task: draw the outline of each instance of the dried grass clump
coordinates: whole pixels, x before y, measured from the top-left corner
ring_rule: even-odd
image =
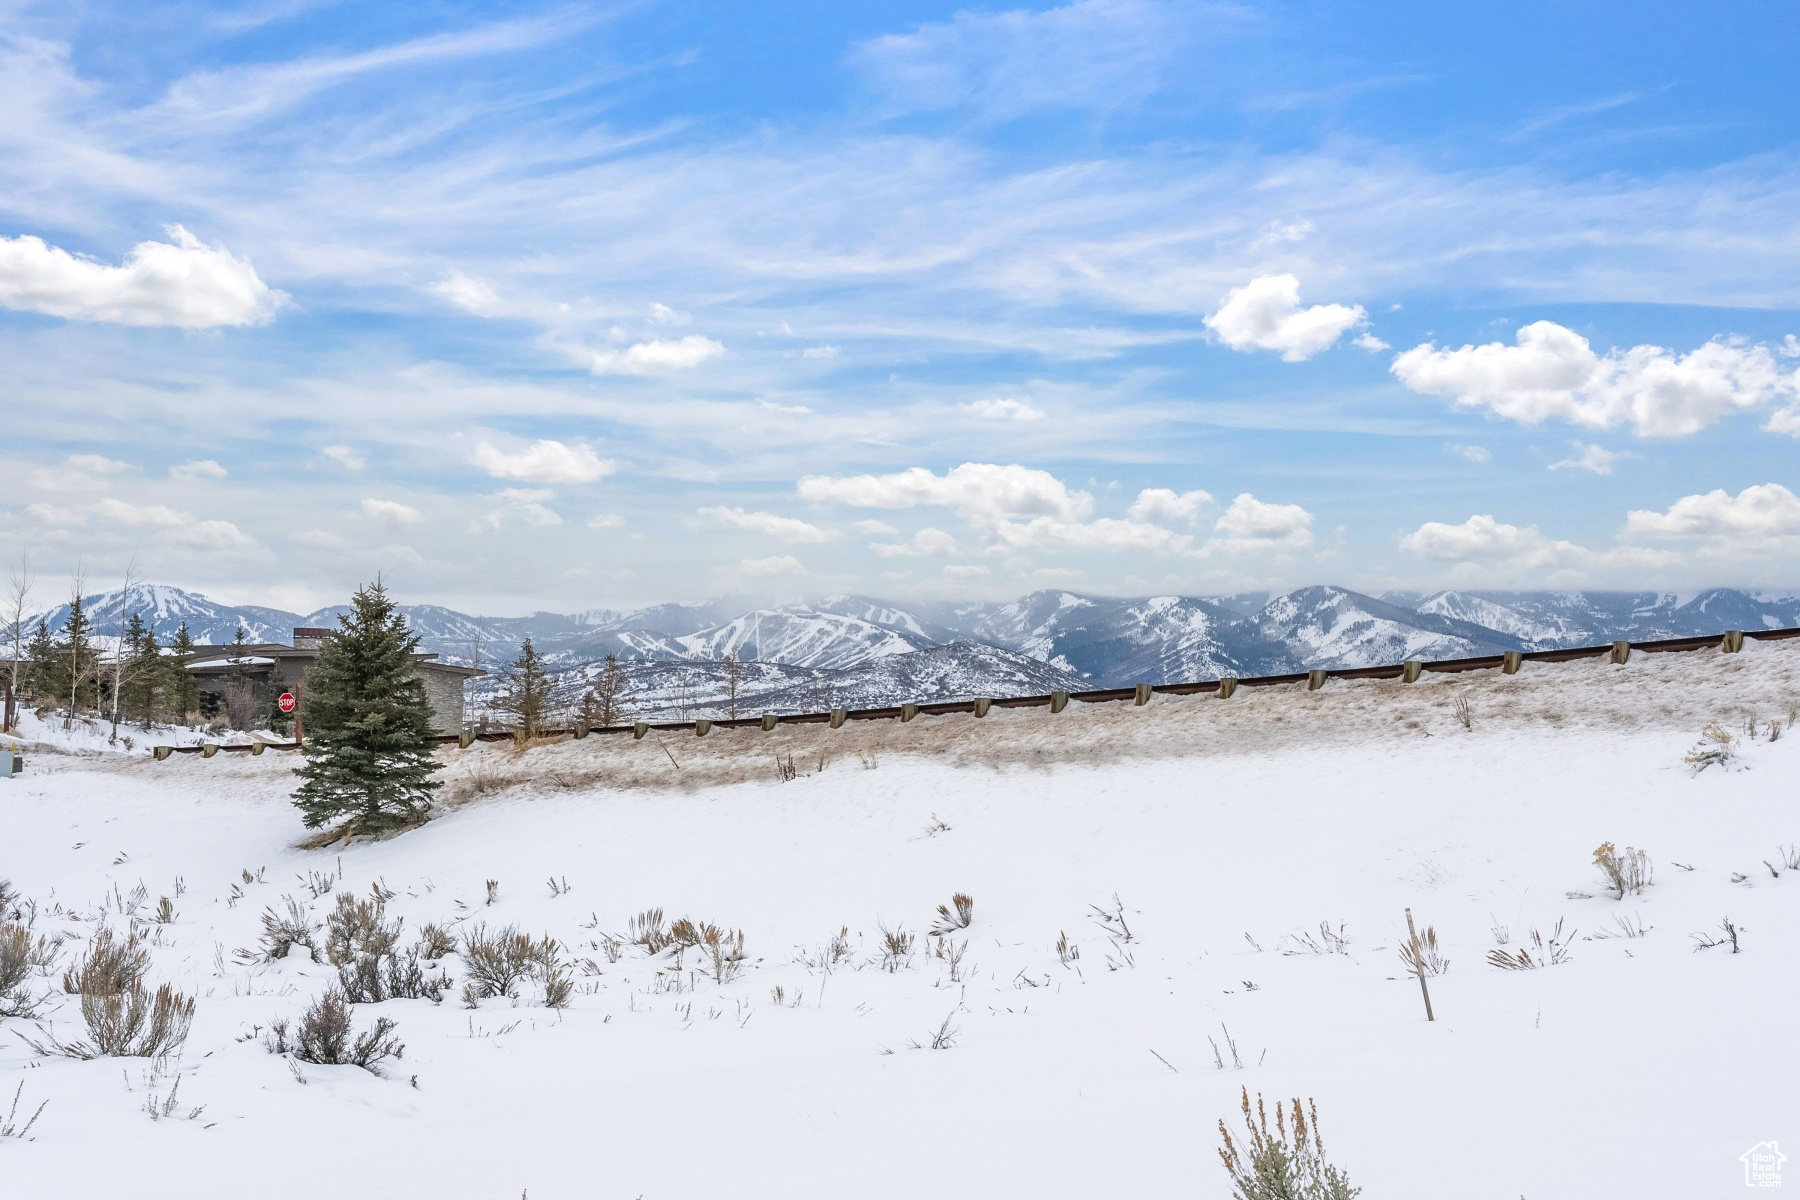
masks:
[[[656,955],[672,944],[673,939],[669,930],[666,926],[663,910],[658,906],[628,919],[627,941],[642,947],[647,957]]]
[[[420,928],[418,948],[420,956],[428,961],[435,961],[441,959],[456,949],[456,939],[451,933],[434,923],[427,923]]]
[[[1218,1153],[1230,1176],[1235,1200],[1353,1200],[1362,1190],[1351,1185],[1343,1172],[1325,1161],[1315,1105],[1309,1098],[1304,1109],[1299,1098],[1294,1098],[1288,1111],[1278,1103],[1275,1129],[1271,1131],[1260,1092],[1253,1115],[1247,1089],[1242,1089],[1241,1107],[1248,1139],[1240,1146],[1222,1119],[1218,1124],[1223,1143]]]
[[[1290,955],[1309,953],[1318,955],[1333,954],[1347,954],[1349,940],[1344,934],[1345,925],[1341,923],[1334,931],[1327,921],[1321,921],[1317,938],[1307,930],[1290,936],[1286,939],[1293,943],[1293,948],[1283,948],[1282,953]]]
[[[1400,956],[1408,971],[1416,976],[1434,977],[1446,973],[1450,964],[1449,960],[1441,954],[1434,927],[1427,926],[1416,938],[1400,945]]]
[[[90,941],[87,950],[77,965],[64,973],[63,986],[65,992],[85,995],[110,996],[129,992],[138,987],[149,964],[150,952],[140,941],[135,931],[120,940],[110,926],[101,926]]]
[[[1490,950],[1487,957],[1490,964],[1498,968],[1513,970],[1530,970],[1563,963],[1570,960],[1569,948],[1577,932],[1572,929],[1565,938],[1562,929],[1564,921],[1560,918],[1547,938],[1535,929],[1529,931],[1529,946],[1522,945],[1510,953],[1502,949]]]
[[[1696,774],[1711,766],[1727,767],[1736,757],[1735,739],[1718,720],[1712,720],[1703,728],[1700,739],[1684,757],[1683,761],[1690,765]]]
[[[894,973],[908,965],[912,957],[915,935],[904,930],[903,924],[891,930],[881,924],[880,964],[884,970]]]
[[[389,1058],[402,1058],[405,1045],[392,1035],[398,1025],[388,1018],[378,1018],[373,1027],[354,1036],[351,1009],[341,991],[330,989],[314,1002],[303,1016],[290,1039],[288,1022],[284,1017],[273,1022],[264,1043],[271,1053],[291,1056],[297,1060],[322,1065],[352,1065],[381,1076],[380,1064]]]
[[[939,905],[937,909],[938,915],[931,932],[940,936],[967,928],[972,921],[973,901],[969,895],[960,892],[953,895],[950,906]]]
[[[1638,894],[1652,882],[1653,866],[1647,852],[1629,847],[1621,854],[1611,842],[1604,842],[1594,852],[1593,863],[1601,869],[1608,888],[1613,891],[1615,898],[1622,900],[1626,894]]]

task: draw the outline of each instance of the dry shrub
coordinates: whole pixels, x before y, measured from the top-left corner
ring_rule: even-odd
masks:
[[[1079,944],[1070,941],[1065,931],[1059,931],[1060,936],[1056,944],[1056,950],[1061,964],[1066,968],[1079,959],[1080,955]]]
[[[1309,1099],[1304,1109],[1299,1098],[1294,1098],[1288,1111],[1278,1103],[1275,1129],[1271,1131],[1260,1092],[1253,1115],[1247,1089],[1242,1089],[1241,1107],[1247,1133],[1246,1141],[1240,1147],[1222,1119],[1218,1124],[1223,1143],[1218,1153],[1232,1180],[1236,1200],[1352,1200],[1362,1190],[1351,1186],[1343,1172],[1325,1161],[1315,1104]]]
[[[1653,867],[1647,852],[1629,847],[1621,854],[1611,842],[1604,842],[1594,852],[1593,864],[1600,868],[1605,878],[1607,887],[1614,892],[1616,898],[1622,900],[1626,894],[1638,894],[1652,882]]]
[[[672,944],[673,939],[669,930],[666,926],[663,910],[658,906],[628,919],[627,941],[641,946],[648,957],[658,954]]]
[[[403,919],[397,917],[391,924],[385,920],[385,902],[379,893],[369,900],[359,900],[348,893],[338,893],[334,910],[327,915],[325,953],[330,964],[340,968],[359,958],[381,958],[392,954],[399,938]]]
[[[1291,955],[1303,953],[1324,954],[1347,954],[1348,939],[1344,934],[1345,925],[1341,923],[1334,931],[1327,921],[1321,921],[1316,939],[1310,932],[1303,931],[1288,938],[1294,945],[1292,949],[1283,948],[1282,953]]]
[[[1696,774],[1713,765],[1727,767],[1736,756],[1735,738],[1716,720],[1712,720],[1704,727],[1699,740],[1684,757],[1684,761],[1691,766]]]
[[[81,993],[81,1012],[90,1037],[84,1041],[63,1043],[50,1039],[42,1044],[26,1039],[36,1052],[85,1059],[104,1057],[142,1057],[160,1060],[179,1050],[189,1032],[196,1002],[165,983],[153,995],[138,985],[114,994]]]
[[[1490,950],[1487,957],[1490,964],[1501,969],[1518,970],[1536,969],[1570,961],[1569,947],[1578,931],[1571,930],[1565,938],[1562,929],[1564,921],[1560,918],[1547,938],[1535,929],[1529,931],[1529,946],[1522,946],[1510,953],[1502,949]]]
[[[465,931],[461,953],[468,976],[463,989],[463,999],[472,1007],[481,999],[500,996],[515,997],[519,985],[534,977],[543,977],[547,987],[553,979],[563,978],[558,942],[548,936],[535,941],[512,925],[490,932],[483,922]]]
[[[1440,953],[1434,927],[1426,926],[1415,941],[1408,941],[1400,946],[1400,955],[1409,972],[1416,976],[1435,977],[1446,972],[1451,962]]]
[[[29,982],[37,971],[50,969],[55,963],[62,942],[41,935],[34,939],[26,927],[15,924],[0,925],[0,1017],[32,1017],[47,996],[32,997]]]
[[[883,969],[893,973],[908,965],[912,955],[915,935],[904,930],[903,924],[891,930],[881,924],[880,962]]]
[[[931,932],[940,936],[967,928],[972,921],[973,901],[969,894],[955,893],[950,906],[940,905],[937,909],[938,916]]]
[[[122,994],[137,988],[149,964],[150,953],[134,932],[120,940],[109,926],[102,926],[93,936],[85,954],[77,965],[63,974],[64,992],[106,996]]]
[[[427,923],[420,928],[418,948],[419,956],[428,961],[435,961],[441,959],[456,949],[456,939],[451,933],[434,923]]]
[[[288,1022],[285,1018],[274,1021],[264,1042],[270,1052],[321,1065],[353,1065],[380,1076],[379,1064],[391,1057],[397,1059],[403,1056],[404,1046],[393,1034],[397,1023],[387,1018],[378,1018],[373,1027],[355,1036],[350,1007],[341,991],[330,989],[309,1007],[290,1040]]]
[[[286,912],[278,911],[272,906],[267,907],[262,915],[263,932],[259,939],[262,947],[260,952],[239,951],[240,958],[252,958],[270,962],[285,958],[295,945],[306,946],[309,956],[316,960],[318,948],[313,938],[318,927],[311,920],[310,910],[292,896],[282,896],[286,906]]]
[[[360,955],[339,968],[340,984],[348,1000],[354,1003],[378,1003],[392,999],[426,999],[435,1003],[440,1002],[448,981],[445,977],[428,975],[420,964],[420,952],[416,948],[401,954],[377,955]]]

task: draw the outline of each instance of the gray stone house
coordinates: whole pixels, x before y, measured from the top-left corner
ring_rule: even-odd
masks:
[[[317,656],[321,641],[335,632],[327,628],[296,627],[292,634],[292,646],[275,643],[245,645],[243,659],[232,658],[237,648],[232,645],[198,645],[186,669],[194,676],[201,692],[222,703],[225,681],[240,667],[254,682],[292,691],[299,698],[299,714],[304,725],[304,675]],[[414,654],[414,673],[422,682],[434,715],[433,727],[440,733],[458,733],[464,724],[464,684],[467,679],[484,675],[483,670],[438,663],[436,653]]]

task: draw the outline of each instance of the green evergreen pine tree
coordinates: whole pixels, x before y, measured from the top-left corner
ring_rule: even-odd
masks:
[[[198,707],[198,684],[187,667],[194,657],[196,647],[185,620],[179,627],[170,644],[171,653],[163,659],[167,673],[164,684],[174,723],[188,724],[191,716]]]
[[[427,777],[441,766],[432,760],[437,743],[432,728],[433,713],[414,670],[413,654],[419,642],[378,580],[355,593],[352,613],[339,618],[340,628],[324,640],[305,681],[305,763],[295,771],[304,781],[293,795],[308,828],[346,817],[352,832],[369,833],[409,827],[424,821],[438,782]]]
[[[157,647],[154,630],[144,624],[140,613],[132,613],[124,631],[116,669],[122,673],[120,692],[122,714],[125,719],[136,718],[143,727],[148,728],[151,721],[157,670]]]
[[[526,637],[522,645],[520,657],[511,663],[507,689],[500,699],[502,710],[516,715],[527,739],[534,737],[542,724],[550,699],[550,683],[530,638]]]
[[[57,647],[47,628],[46,622],[41,619],[26,651],[28,667],[27,679],[29,689],[34,697],[40,700],[56,695],[56,672],[58,661]]]

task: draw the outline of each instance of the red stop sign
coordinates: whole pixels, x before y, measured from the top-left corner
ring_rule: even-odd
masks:
[[[277,703],[280,710],[284,713],[290,713],[296,708],[296,699],[292,693],[284,692],[278,698]]]

